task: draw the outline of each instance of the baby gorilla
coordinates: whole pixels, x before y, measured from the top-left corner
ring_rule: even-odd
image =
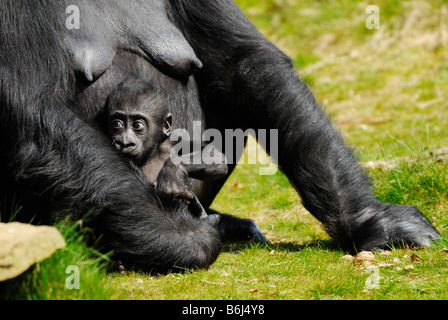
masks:
[[[188,183],[188,172],[186,167],[182,164],[175,165],[170,158],[172,148],[178,142],[168,139],[172,130],[172,115],[169,111],[167,101],[162,90],[149,80],[133,78],[128,78],[119,84],[107,99],[105,111],[107,129],[107,133],[113,144],[119,151],[129,157],[135,165],[142,169],[147,178],[155,187],[160,197],[172,200],[179,200],[189,204],[189,210],[194,216],[205,217],[207,214],[195,195],[190,190]],[[227,172],[227,166],[222,163],[210,168],[201,167],[203,172],[198,172],[197,168],[190,169],[196,174],[208,176],[209,181],[211,176],[215,179],[225,176]]]

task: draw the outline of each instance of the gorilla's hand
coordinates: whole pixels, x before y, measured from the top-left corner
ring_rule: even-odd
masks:
[[[371,251],[389,249],[393,246],[397,246],[408,245],[412,247],[427,247],[431,245],[431,241],[439,239],[440,235],[434,227],[423,215],[416,207],[404,205],[386,204],[379,204],[379,207],[373,207],[365,209],[360,216],[353,220],[352,224],[351,233],[347,238],[347,234],[344,239],[351,239],[351,241],[345,241],[345,247],[349,248],[353,248],[353,242],[358,251]]]

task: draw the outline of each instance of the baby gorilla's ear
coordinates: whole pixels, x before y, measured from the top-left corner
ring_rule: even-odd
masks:
[[[165,120],[164,124],[163,129],[162,128],[164,134],[168,137],[171,135],[172,129],[172,114],[170,113],[168,113],[165,118]]]

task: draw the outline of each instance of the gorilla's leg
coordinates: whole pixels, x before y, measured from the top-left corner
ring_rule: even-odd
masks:
[[[210,127],[222,125],[245,128],[278,129],[279,143],[278,163],[301,196],[305,207],[322,222],[330,235],[341,242],[344,247],[354,247],[358,250],[371,250],[385,247],[392,243],[406,243],[417,246],[430,246],[430,241],[439,237],[437,232],[420,211],[413,207],[381,203],[374,197],[367,177],[349,149],[345,145],[340,135],[333,127],[328,117],[318,105],[309,89],[298,79],[290,59],[261,35],[231,0],[171,0],[173,19],[184,33],[204,67],[196,77],[199,89],[203,96],[205,115]],[[240,123],[235,122],[235,114],[239,115]]]

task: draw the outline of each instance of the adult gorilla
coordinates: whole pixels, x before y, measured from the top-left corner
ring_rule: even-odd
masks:
[[[107,142],[95,125],[106,97],[113,86],[129,75],[156,78],[172,92],[171,103],[177,106],[173,117],[179,121],[175,126],[191,128],[191,121],[205,118],[207,126],[223,130],[227,128],[279,129],[279,147],[278,164],[298,191],[306,208],[324,224],[330,235],[347,247],[355,247],[359,250],[370,250],[401,242],[419,246],[430,244],[430,240],[438,238],[438,233],[415,207],[384,204],[374,198],[366,176],[305,85],[298,80],[289,58],[262,36],[231,0],[110,0],[96,1],[50,0],[44,1],[4,0],[0,9],[0,113],[2,189],[19,191],[24,200],[24,205],[40,213],[40,219],[45,221],[69,213],[78,219],[91,210],[91,222],[98,231],[104,233],[107,247],[115,252],[118,258],[143,268],[164,271],[175,267],[208,267],[219,254],[221,239],[215,226],[206,219],[194,219],[186,211],[170,209],[160,202],[142,174],[134,171]],[[223,237],[245,233],[257,237],[252,223],[225,214],[218,228]],[[219,183],[198,185],[195,191],[207,207],[223,184]],[[79,29],[67,28],[67,6],[75,4],[80,11]]]

